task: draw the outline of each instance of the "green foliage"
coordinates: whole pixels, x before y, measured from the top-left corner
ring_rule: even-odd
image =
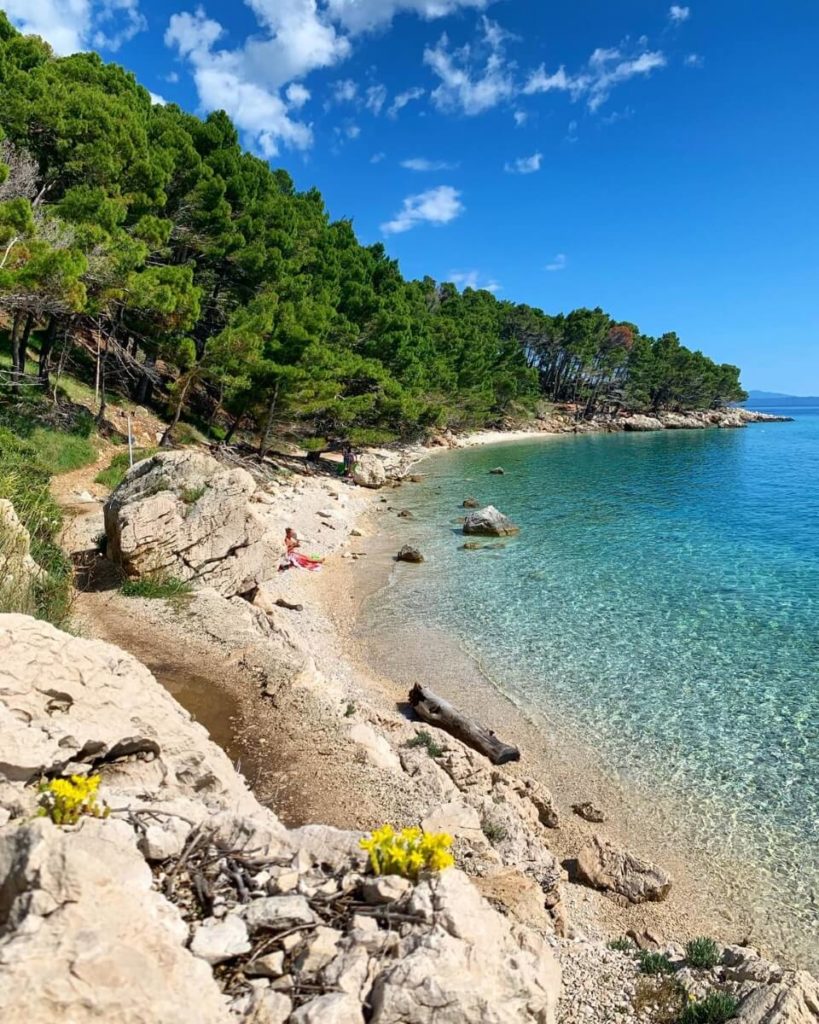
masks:
[[[59,58],[40,39],[20,36],[6,20],[0,26],[0,133],[11,147],[0,166],[6,198],[0,205],[0,311],[25,317],[26,332],[48,323],[49,342],[38,370],[45,384],[53,339],[68,332],[86,340],[104,335],[106,352],[127,353],[131,373],[118,385],[142,405],[157,387],[156,366],[170,382],[171,437],[201,440],[177,421],[189,409],[215,424],[223,414],[256,430],[262,455],[277,432],[294,432],[320,445],[345,439],[356,445],[381,444],[449,427],[468,428],[528,417],[542,400],[575,405],[578,416],[604,411],[709,408],[743,397],[737,367],[721,366],[681,345],[673,333],[650,339],[633,324],[615,321],[599,308],[556,315],[428,278],[406,281],[382,244],[361,245],[349,221],[331,222],[318,191],[298,192],[288,174],[240,150],[237,131],[222,111],[200,120],[174,106],[155,106],[130,73],[90,52]]]
[[[636,952],[636,946],[631,940],[625,937],[619,937],[612,940],[607,943],[608,948],[617,951],[630,955]]]
[[[719,948],[713,939],[706,937],[698,937],[688,942],[685,947],[686,959],[690,966],[700,969],[712,969],[720,962],[720,953]]]
[[[180,496],[183,502],[188,505],[193,505],[203,496],[207,488],[204,485],[196,488],[188,488],[181,491]]]
[[[137,579],[124,581],[120,589],[122,596],[177,601],[189,595],[193,588],[190,584],[168,575],[157,574]]]
[[[344,716],[349,718],[353,716],[356,712],[356,706],[354,702],[348,701],[344,712]]]
[[[130,459],[128,451],[123,451],[114,456],[108,466],[96,475],[95,481],[113,491],[124,479],[130,467]],[[134,464],[150,457],[156,452],[156,448],[134,450],[133,454]]]
[[[639,1020],[650,1021],[654,1024],[680,1024],[680,1015],[687,1004],[687,993],[677,979],[667,976],[642,977],[637,980],[633,1005]]]
[[[638,957],[640,970],[643,974],[651,976],[660,975],[667,975],[673,973],[674,968],[669,958],[666,954],[651,952],[644,950],[640,952]]]
[[[419,730],[413,738],[405,742],[404,746],[408,748],[418,748],[420,747],[425,748],[430,757],[435,758],[442,756],[445,752],[445,748],[443,748],[427,730]]]
[[[489,819],[482,820],[482,829],[483,833],[489,842],[493,844],[500,842],[506,838],[508,833],[506,827],[502,824],[496,821]]]
[[[70,610],[72,590],[72,575],[70,562],[56,542],[62,525],[62,511],[51,494],[49,486],[52,473],[72,470],[92,462],[97,455],[92,440],[87,434],[91,427],[90,419],[82,415],[69,416],[64,430],[49,423],[51,408],[35,402],[18,402],[14,407],[0,407],[0,497],[9,500],[31,539],[31,556],[45,572],[36,582],[24,583],[20,575],[7,574],[0,589],[0,611],[29,613],[58,625],[65,625]],[[0,562],[10,555],[11,533],[0,527]]]
[[[735,1016],[739,1003],[736,997],[729,993],[715,990],[709,993],[701,1000],[689,1003],[684,1009],[679,1019],[679,1024],[724,1024]]]

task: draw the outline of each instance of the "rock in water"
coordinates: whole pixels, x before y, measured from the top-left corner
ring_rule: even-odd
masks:
[[[462,504],[462,507],[468,509],[476,509],[480,507],[478,500],[474,497],[470,496],[465,499]]]
[[[633,903],[665,900],[671,888],[672,879],[663,869],[626,851],[620,850],[599,836],[594,836],[590,844],[581,850],[577,859],[577,872],[580,880],[595,888],[618,893]]]
[[[510,519],[491,505],[479,510],[469,512],[465,518],[463,526],[463,533],[473,535],[498,536],[507,536],[517,534],[520,529]]]
[[[109,558],[122,567],[129,578],[161,574],[211,587],[226,597],[249,592],[276,575],[279,551],[275,538],[268,536],[262,512],[250,499],[257,489],[253,477],[241,468],[226,468],[208,454],[191,451],[161,452],[135,465],[109,499],[104,509]]]
[[[406,545],[401,548],[396,556],[396,560],[413,563],[420,563],[424,562],[424,557],[418,549],[410,545]]]
[[[495,467],[489,471],[489,475],[505,475],[505,470],[501,467]]]
[[[377,489],[385,485],[387,481],[387,475],[382,461],[373,455],[365,454],[358,458],[353,469],[352,476],[355,483],[360,486],[372,489]]]

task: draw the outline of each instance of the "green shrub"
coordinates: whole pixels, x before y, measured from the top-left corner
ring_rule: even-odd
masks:
[[[344,717],[352,717],[356,712],[356,706],[354,702],[348,700],[344,713]]]
[[[419,730],[414,738],[407,740],[404,746],[408,748],[416,748],[421,747],[425,748],[430,757],[435,758],[441,756],[445,752],[445,748],[441,747],[430,733],[425,730]]]
[[[183,598],[192,592],[191,584],[163,574],[158,574],[137,579],[125,581],[119,590],[125,597],[137,597],[151,599],[173,600]]]
[[[686,1005],[687,997],[685,990],[675,978],[667,976],[642,977],[637,980],[633,1004],[638,1020],[648,1020],[655,1024],[679,1024],[681,1013]]]
[[[97,474],[94,481],[114,491],[124,479],[130,467],[130,460],[128,451],[123,451],[114,456],[108,466]],[[156,447],[146,449],[135,450],[133,454],[134,464],[151,456],[157,451]]]
[[[632,954],[636,952],[636,946],[630,939],[623,937],[618,937],[608,942],[608,948],[612,950],[628,954]]]
[[[714,990],[707,995],[701,1000],[689,1003],[684,1009],[679,1019],[679,1024],[724,1024],[734,1016],[739,1004],[737,999],[731,993]]]
[[[673,974],[674,968],[667,954],[646,951],[644,950],[639,953],[639,965],[642,973],[651,976]]]
[[[687,962],[691,967],[703,969],[710,969],[716,966],[720,960],[720,952],[716,943],[713,939],[705,937],[699,937],[687,942],[685,949]]]
[[[489,842],[493,844],[500,842],[507,837],[508,832],[505,826],[499,822],[488,819],[482,820],[482,829],[483,833]]]
[[[188,488],[183,490],[180,494],[182,501],[186,504],[191,505],[196,503],[204,494],[206,490],[206,486],[201,486],[196,488]]]

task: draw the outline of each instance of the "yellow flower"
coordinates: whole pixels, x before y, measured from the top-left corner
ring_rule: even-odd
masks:
[[[360,840],[360,847],[368,853],[371,868],[374,874],[398,874],[415,880],[423,870],[441,871],[453,865],[454,859],[449,851],[453,841],[451,836],[443,833],[426,835],[419,827],[404,828],[397,835],[391,825],[384,825]]]

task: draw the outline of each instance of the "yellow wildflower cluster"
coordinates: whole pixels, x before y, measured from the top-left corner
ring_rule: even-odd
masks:
[[[406,828],[396,833],[390,825],[385,825],[360,840],[360,847],[367,851],[373,872],[378,875],[397,874],[415,880],[422,871],[441,871],[453,865],[455,860],[450,852],[452,837],[444,833],[425,833],[419,828]]]
[[[55,779],[42,783],[39,787],[40,797],[38,815],[48,817],[57,825],[75,825],[82,815],[97,817],[107,817],[111,810],[104,804],[100,807],[97,797],[100,780],[100,775],[82,776],[73,775],[67,779]]]

